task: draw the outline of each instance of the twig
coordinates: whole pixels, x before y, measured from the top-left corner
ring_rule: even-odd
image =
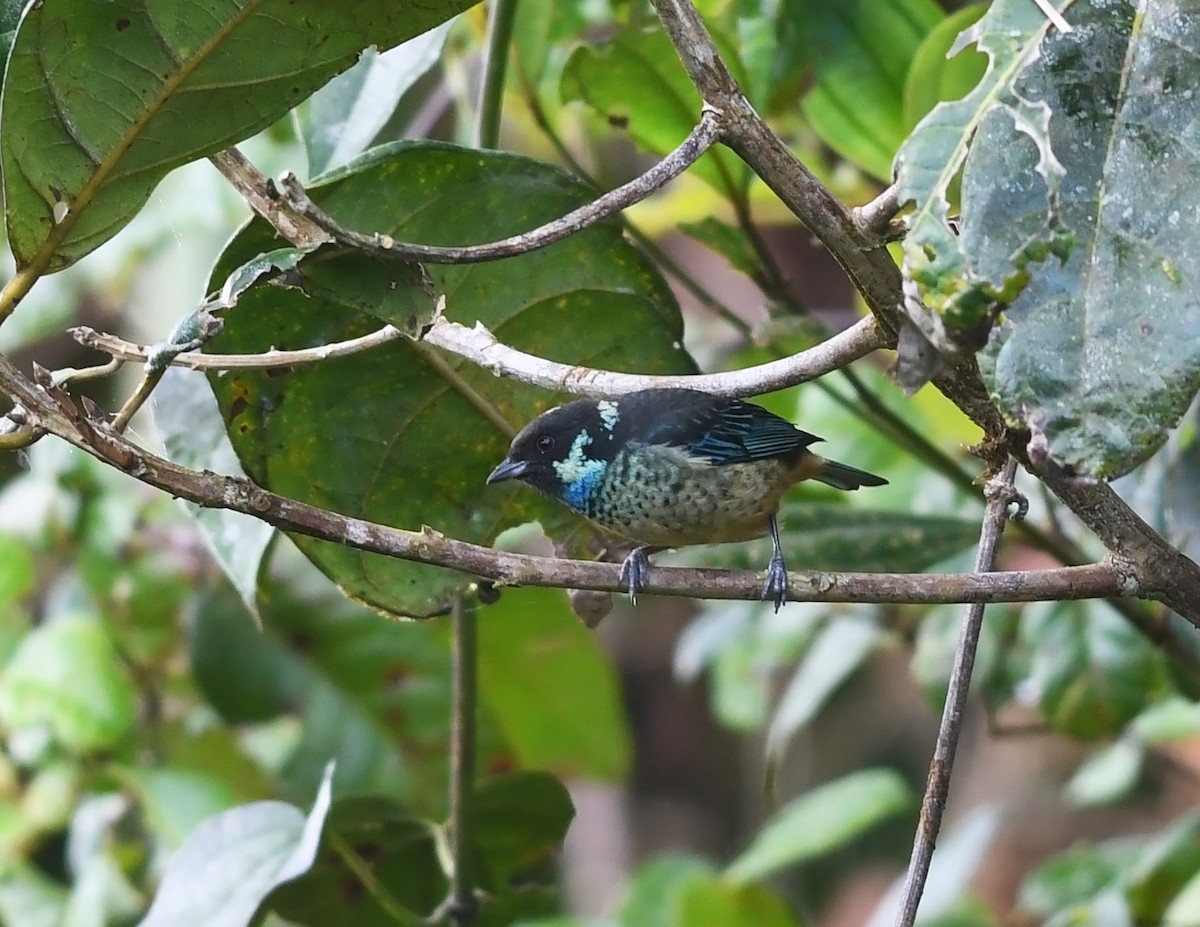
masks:
[[[473,604],[468,607],[461,593],[455,600],[452,608],[453,646],[452,677],[453,681],[450,768],[450,827],[452,839],[452,866],[449,917],[457,927],[465,927],[472,922],[478,907],[474,892],[470,867],[469,833],[471,828],[475,769],[477,654],[477,616]]]
[[[310,219],[298,213],[281,197],[273,181],[260,172],[237,148],[232,147],[211,155],[210,160],[214,165],[239,193],[254,212],[266,220],[287,240],[298,247],[309,249],[333,240],[331,235]]]
[[[392,325],[386,325],[375,332],[353,339],[301,350],[287,351],[272,350],[261,354],[212,354],[189,351],[180,354],[170,360],[171,365],[195,370],[274,369],[307,365],[332,358],[348,356],[385,344],[403,337],[403,333]],[[121,361],[144,361],[150,359],[155,347],[129,342],[110,334],[98,332],[86,325],[68,329],[70,335],[80,344],[104,352]]]
[[[913,927],[924,890],[934,849],[944,813],[954,761],[963,723],[966,702],[984,611],[984,603],[972,603],[965,613],[933,757],[931,761],[925,793],[911,857],[905,880],[897,927]],[[976,573],[984,574],[993,571],[998,543],[1006,520],[1009,507],[1017,498],[1013,485],[1017,461],[1009,456],[1001,473],[989,481],[986,490],[988,499],[975,564]]]
[[[291,208],[310,219],[333,236],[338,242],[379,258],[418,261],[439,264],[467,264],[495,260],[537,250],[561,240],[651,195],[697,160],[720,136],[720,115],[715,109],[705,108],[700,122],[679,147],[639,177],[536,229],[491,243],[462,247],[445,247],[399,242],[384,234],[366,234],[345,228],[312,201],[293,175],[285,174],[280,180],[280,187]]]

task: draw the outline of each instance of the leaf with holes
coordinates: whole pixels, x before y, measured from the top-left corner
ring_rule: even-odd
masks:
[[[549,405],[554,397],[495,378],[491,373],[422,345],[397,341],[366,352],[290,370],[233,372],[210,377],[236,451],[250,476],[276,492],[354,516],[418,531],[425,525],[459,538],[489,544],[503,529],[535,519],[559,537],[581,524],[578,519],[521,486],[486,487],[483,481],[505,452],[514,431]],[[654,373],[689,372],[694,366],[680,346],[680,312],[665,282],[611,222],[529,255],[483,264],[429,269],[436,292],[447,297],[449,317],[468,324],[480,321],[506,343],[562,362]],[[464,149],[438,142],[381,147],[310,192],[343,223],[396,238],[443,244],[470,244],[525,231],[576,208],[594,192],[557,168],[512,154]],[[429,311],[428,296],[403,266],[349,254],[300,265],[303,290],[259,287],[242,294],[221,335],[208,344],[214,352],[246,352],[309,347],[364,335],[386,321],[405,327],[410,317]],[[298,536],[295,543],[350,595],[393,613],[425,617],[442,610],[469,577]],[[214,288],[237,266],[271,247],[272,230],[256,220],[232,242],[213,273]]]
[[[958,101],[939,103],[918,125],[896,156],[898,202],[915,204],[903,246],[907,298],[904,308],[918,330],[942,353],[955,354],[985,331],[997,306],[1011,302],[1028,281],[1030,264],[1055,254],[1061,258],[1070,248],[1070,238],[1052,227],[1053,203],[1063,171],[1048,138],[1051,109],[1044,101],[1030,101],[1018,89],[1019,77],[1038,56],[1040,41],[1051,25],[1041,9],[1027,0],[997,0],[985,16],[959,38],[952,52],[972,42],[991,57],[987,72],[972,92]],[[981,148],[974,138],[985,118],[1007,123],[1029,138],[1037,157],[1023,169],[1036,171],[1043,182],[1039,197],[1029,204],[1039,221],[1016,246],[1008,251],[997,279],[974,272],[949,221],[949,190],[969,151]],[[903,382],[919,385],[929,376],[908,376],[909,361],[901,357],[899,375]]]
[[[1180,0],[1138,5],[1126,0],[1106,4],[1079,4],[1069,9],[1073,32],[1047,36],[1038,59],[1022,75],[1020,91],[1052,113],[1049,141],[1065,168],[1058,197],[1061,222],[1074,233],[1078,244],[1062,268],[1055,263],[1038,270],[1010,307],[990,346],[985,378],[1008,422],[1032,431],[1036,444],[1067,470],[1107,479],[1130,471],[1157,449],[1185,412],[1200,385],[1200,257],[1195,246],[1196,220],[1200,207],[1200,1]],[[989,115],[969,156],[963,180],[963,247],[973,275],[993,280],[1005,272],[1009,255],[1043,232],[1047,188],[1033,168],[1039,157],[1036,147],[1005,118]]]
[[[332,77],[352,65],[363,47],[389,48],[444,21],[473,4],[473,0],[404,0],[392,3],[352,0],[332,5],[321,0],[216,0],[205,4],[162,0],[57,0],[27,6],[8,63],[0,109],[0,145],[8,234],[18,267],[54,271],[70,265],[113,236],[139,211],[155,186],[171,169],[229,146],[269,126]]]

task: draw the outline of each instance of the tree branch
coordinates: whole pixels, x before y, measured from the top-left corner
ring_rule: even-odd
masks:
[[[506,585],[525,585],[624,592],[617,564],[557,559],[505,552],[450,538],[432,530],[408,531],[338,514],[264,490],[248,479],[192,470],[142,449],[100,421],[89,420],[51,380],[36,388],[4,357],[0,355],[0,390],[24,408],[30,424],[56,436],[147,484],[205,507],[238,511],[285,530],[388,556],[449,568]],[[1136,575],[1107,560],[1099,564],[1038,571],[1017,571],[987,574],[920,574],[797,572],[790,574],[790,601],[898,603],[1013,602],[1145,595]],[[649,572],[646,594],[722,599],[758,600],[761,590],[761,575],[755,572],[653,566]],[[1199,611],[1185,616],[1200,626]]]

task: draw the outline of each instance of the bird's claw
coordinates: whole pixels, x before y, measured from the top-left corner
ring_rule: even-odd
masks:
[[[788,575],[784,561],[781,555],[777,551],[772,557],[766,571],[766,575],[761,594],[761,599],[765,601],[769,599],[773,601],[775,612],[778,612],[787,599],[789,584]]]
[[[636,605],[636,593],[645,586],[649,565],[648,557],[644,546],[640,546],[633,549],[625,559],[622,564],[619,575],[620,582],[627,584],[627,590],[631,603]]]

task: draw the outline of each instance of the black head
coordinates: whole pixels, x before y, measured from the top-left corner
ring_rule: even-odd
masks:
[[[487,478],[489,484],[515,479],[526,483],[544,493],[572,504],[587,492],[599,478],[619,447],[616,431],[619,420],[618,405],[610,402],[585,399],[574,401],[547,411],[532,421],[515,437],[505,458]]]

